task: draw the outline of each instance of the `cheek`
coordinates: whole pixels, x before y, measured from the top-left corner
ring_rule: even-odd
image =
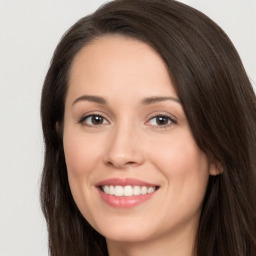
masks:
[[[199,149],[192,136],[189,132],[180,134],[176,134],[171,139],[163,141],[160,143],[155,143],[154,154],[155,164],[165,177],[170,189],[167,193],[171,193],[170,198],[174,199],[182,203],[186,202],[186,204],[191,203],[200,204],[204,196],[208,182],[209,174],[209,163],[205,154]]]
[[[67,128],[64,132],[63,139],[64,150],[66,162],[67,167],[69,175],[76,175],[81,176],[85,175],[93,169],[98,162],[101,151],[100,143],[95,143],[90,136],[85,136],[81,132],[71,129]]]
[[[63,143],[66,163],[68,176],[68,180],[71,192],[74,200],[81,212],[85,217],[89,219],[93,219],[91,213],[88,209],[92,208],[93,203],[93,199],[89,195],[93,193],[94,188],[95,174],[101,153],[100,147],[101,143],[97,143],[89,136],[84,135],[79,128],[66,125],[63,136]]]
[[[67,124],[64,129],[63,140],[64,151],[67,169],[69,185],[74,199],[79,208],[88,208],[83,204],[89,200],[84,198],[87,195],[89,191],[93,189],[94,171],[99,163],[99,157],[101,153],[100,148],[100,143],[95,143],[90,136],[85,136],[84,133],[79,130],[79,127],[75,127]]]
[[[155,156],[155,159],[159,159],[158,163],[159,162],[163,168],[159,169],[168,169],[175,170],[179,173],[186,173],[190,170],[200,171],[200,170],[204,169],[204,170],[208,168],[208,162],[207,158],[203,152],[199,149],[192,136],[189,132],[186,133],[178,134],[178,133],[167,139],[162,140],[158,142],[153,142],[154,148],[153,146],[152,150]]]

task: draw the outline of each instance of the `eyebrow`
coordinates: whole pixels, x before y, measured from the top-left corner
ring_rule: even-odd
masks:
[[[157,96],[152,96],[154,97],[150,97],[142,99],[141,102],[143,105],[147,105],[156,103],[164,101],[173,101],[178,103],[182,103],[181,102],[178,98],[171,97]],[[107,104],[107,102],[103,97],[91,95],[83,95],[79,97],[72,103],[72,106],[78,102],[82,101],[86,101],[93,102],[100,104]]]
[[[173,101],[179,103],[181,103],[180,99],[172,97],[171,97],[155,96],[153,97],[145,98],[140,102],[144,105],[147,105],[156,103],[164,101],[169,101],[167,100]]]
[[[90,95],[83,95],[79,97],[72,103],[72,106],[78,102],[82,101],[86,101],[93,102],[100,104],[107,104],[107,102],[103,97]]]

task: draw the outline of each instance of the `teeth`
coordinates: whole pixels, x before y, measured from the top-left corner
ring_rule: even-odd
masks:
[[[115,186],[115,188],[114,195],[117,196],[123,196],[124,194],[124,190],[122,186]]]
[[[107,186],[105,186],[103,190],[104,190],[104,193],[109,194],[110,194],[110,188]]]
[[[141,193],[141,187],[137,186],[135,186],[134,189],[133,193],[136,197],[136,195],[140,195]]]
[[[109,188],[111,188],[109,190],[109,194],[112,195],[116,194],[115,193],[115,189],[114,186],[111,185]]]
[[[147,189],[147,193],[151,193],[155,191],[155,188],[154,187],[150,187],[148,188]]]
[[[145,195],[147,192],[147,187],[145,186],[143,186],[141,190],[142,195]]]
[[[123,190],[124,190],[124,196],[132,196],[133,194],[133,190],[132,186],[125,186]]]
[[[156,189],[156,187],[138,186],[130,186],[132,185],[122,186],[118,185],[118,186],[109,185],[105,185],[103,186],[102,187],[102,191],[107,194],[112,195],[119,197],[126,196],[136,196],[148,194],[153,193]]]

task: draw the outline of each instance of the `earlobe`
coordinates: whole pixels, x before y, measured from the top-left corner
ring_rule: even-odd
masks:
[[[56,132],[59,134],[60,132],[60,126],[59,122],[56,122],[55,127]]]
[[[211,164],[209,171],[209,174],[213,176],[216,176],[222,174],[224,171],[223,166],[219,163],[214,163],[216,164]]]
[[[62,123],[61,123],[57,121],[55,125],[55,129],[59,137],[62,138],[63,132],[63,127]]]

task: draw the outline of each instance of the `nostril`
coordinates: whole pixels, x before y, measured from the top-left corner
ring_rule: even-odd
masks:
[[[117,168],[123,168],[129,166],[134,166],[139,164],[134,161],[122,162],[118,162],[120,163],[116,162],[109,161],[108,160],[107,165],[114,167],[113,166]]]
[[[103,160],[105,164],[112,167],[121,168],[125,168],[131,166],[136,166],[141,165],[144,161],[144,157],[142,153],[138,150],[137,152],[131,152],[127,150],[127,152],[125,153],[112,150],[113,151],[110,151],[105,155]]]
[[[136,162],[130,161],[131,162],[127,162],[126,165],[132,165],[136,164]]]

